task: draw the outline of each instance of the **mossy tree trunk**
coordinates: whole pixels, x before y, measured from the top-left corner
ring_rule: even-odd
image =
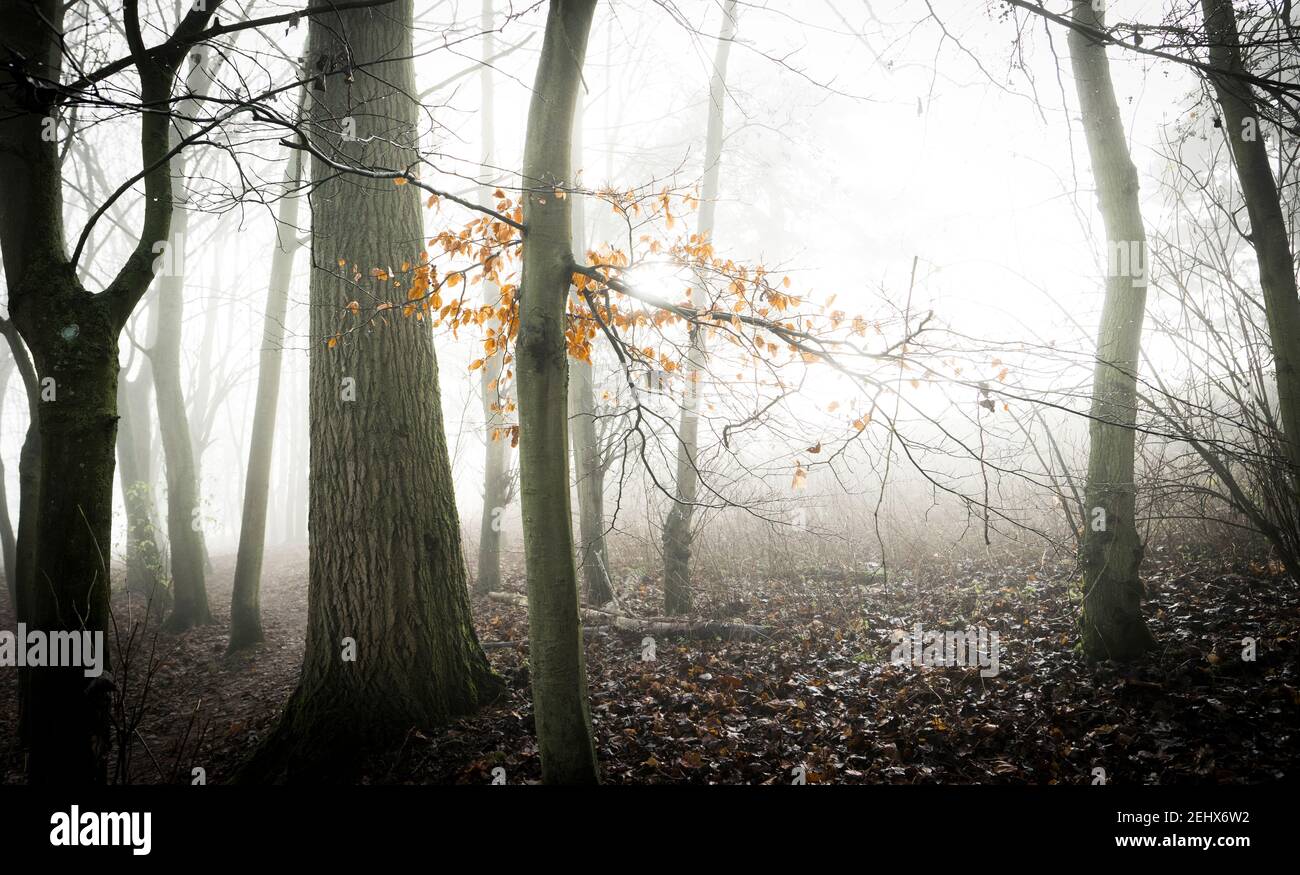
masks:
[[[544,782],[552,784],[596,783],[598,775],[587,697],[583,643],[572,530],[568,463],[566,306],[572,277],[571,199],[554,194],[571,183],[572,129],[595,0],[551,0],[528,116],[523,170],[525,235],[517,355],[520,426],[521,497],[528,585],[531,678],[535,721]]]
[[[1149,260],[1139,203],[1137,174],[1129,154],[1104,48],[1078,29],[1071,29],[1068,40],[1072,66],[1106,239],[1108,265],[1092,390],[1089,455],[1085,502],[1088,514],[1081,549],[1083,596],[1081,622],[1083,651],[1091,658],[1127,661],[1139,657],[1155,645],[1142,616],[1143,587],[1139,574],[1143,551],[1135,519],[1136,494],[1134,472],[1137,382]],[[1092,0],[1075,0],[1072,20],[1088,28],[1103,28],[1103,14],[1094,9]]]
[[[54,0],[9,3],[0,12],[6,26],[6,42],[20,62],[0,72],[0,174],[6,194],[0,201],[0,243],[9,289],[10,316],[30,350],[40,384],[39,426],[41,449],[39,502],[29,626],[42,631],[107,631],[118,366],[118,334],[153,278],[154,244],[169,238],[172,195],[169,173],[169,115],[163,111],[140,114],[140,147],[144,198],[139,234],[122,268],[102,293],[92,293],[82,285],[67,248],[62,212],[62,177],[56,139],[44,137],[48,119],[57,118],[59,91],[32,83],[60,82],[64,4]],[[29,729],[28,777],[34,783],[80,784],[105,781],[109,737],[106,687],[88,683],[80,667],[31,670],[23,704]],[[124,30],[145,106],[169,106],[175,74],[189,46],[219,4],[188,11],[168,42],[146,48],[134,0],[124,4]]]

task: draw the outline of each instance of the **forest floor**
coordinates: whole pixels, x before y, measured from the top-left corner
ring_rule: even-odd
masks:
[[[651,660],[643,659],[643,635],[601,627],[588,639],[586,658],[598,756],[608,783],[789,783],[800,773],[808,783],[1090,783],[1099,781],[1152,784],[1265,782],[1300,772],[1300,591],[1262,565],[1160,552],[1144,565],[1149,623],[1161,649],[1139,667],[1090,666],[1074,649],[1073,573],[1070,564],[978,562],[929,567],[925,586],[894,578],[705,581],[697,598],[698,616],[768,626],[771,637],[745,641],[685,641],[659,636]],[[192,768],[202,766],[208,783],[221,783],[269,730],[296,682],[304,645],[306,610],[306,552],[302,548],[269,551],[262,602],[268,643],[244,656],[224,655],[233,556],[217,557],[209,588],[216,624],[178,636],[158,634],[155,671],[130,764],[132,783],[189,782]],[[475,597],[474,615],[481,640],[519,643],[493,646],[488,655],[508,686],[498,703],[448,726],[413,728],[402,748],[368,760],[363,780],[372,783],[523,783],[540,779],[527,674],[527,621],[524,609]],[[999,634],[1001,654],[997,676],[982,676],[980,668],[891,665],[892,631],[919,625],[929,632],[983,626]],[[16,672],[0,674],[0,772],[6,782],[21,781],[22,761],[14,743]],[[625,612],[654,617],[662,596],[656,580],[644,577],[619,599]],[[134,606],[120,593],[114,603],[120,622]],[[523,592],[522,570],[507,573],[508,588]],[[1242,658],[1247,637],[1258,642],[1254,660]],[[15,627],[8,607],[0,612],[0,629]]]

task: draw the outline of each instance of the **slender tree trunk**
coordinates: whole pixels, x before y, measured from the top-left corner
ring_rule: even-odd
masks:
[[[524,223],[527,228],[524,248],[517,363],[521,433],[520,440],[521,491],[528,584],[531,676],[535,721],[545,783],[596,783],[598,776],[587,698],[583,644],[571,526],[567,428],[567,392],[566,304],[572,277],[571,200],[555,196],[555,190],[570,184],[573,120],[595,0],[551,0],[528,118],[523,171],[525,191]]]
[[[126,515],[126,589],[144,597],[151,610],[164,614],[171,609],[171,594],[166,585],[166,562],[160,547],[154,483],[151,477],[151,459],[153,450],[151,412],[151,391],[153,378],[149,356],[143,356],[135,379],[120,375],[118,397],[119,420],[117,441],[118,477]],[[147,304],[146,344],[151,346],[156,336],[157,308]]]
[[[310,383],[310,568],[307,641],[301,677],[276,729],[240,776],[244,779],[322,780],[340,776],[367,746],[397,742],[414,726],[431,726],[476,709],[500,690],[472,627],[450,463],[443,428],[432,334],[425,323],[399,315],[408,286],[370,279],[372,294],[400,305],[378,313],[371,304],[354,317],[347,304],[359,298],[352,272],[417,264],[423,241],[421,202],[415,187],[341,174],[321,160],[313,158]],[[306,60],[318,74],[311,107],[313,145],[327,154],[362,165],[403,168],[414,165],[417,138],[411,0],[399,0],[382,8],[338,10],[310,19]],[[352,128],[353,140],[335,133]]]
[[[204,311],[204,329],[193,371],[196,377],[191,399],[186,408],[196,489],[201,496],[203,480],[203,456],[209,442],[211,427],[215,411],[212,400],[213,384],[213,349],[219,316],[219,308],[215,302],[210,302]],[[212,573],[214,569],[206,537],[199,540],[205,576]],[[219,262],[212,277],[212,287],[222,288],[221,270],[223,265]],[[219,240],[220,228],[213,236],[214,241]]]
[[[167,486],[167,532],[170,548],[174,604],[166,625],[173,632],[212,622],[205,586],[205,555],[198,477],[189,423],[184,401],[180,369],[184,303],[186,239],[189,215],[185,202],[183,162],[177,160],[173,180],[174,205],[165,269],[158,281],[159,332],[151,353],[161,439],[164,451]],[[192,54],[187,86],[191,94],[203,94],[211,82],[206,70],[208,51],[200,46]],[[187,98],[178,104],[177,138],[187,136],[191,125],[183,119],[195,116],[196,101]]]
[[[1143,587],[1138,573],[1143,553],[1135,518],[1134,458],[1136,411],[1136,383],[1145,303],[1148,259],[1145,233],[1139,206],[1137,173],[1129,155],[1104,47],[1074,28],[1067,39],[1107,244],[1108,268],[1094,374],[1090,427],[1090,446],[1085,502],[1089,514],[1080,555],[1083,576],[1082,649],[1092,659],[1134,660],[1154,645],[1142,614]],[[1102,28],[1103,15],[1093,8],[1092,0],[1075,0],[1072,19],[1085,27]]]
[[[480,372],[481,405],[485,423],[485,452],[483,510],[480,527],[478,565],[475,592],[482,595],[500,588],[500,570],[501,530],[504,511],[510,500],[508,472],[511,443],[506,432],[505,408],[510,397],[501,385],[504,369],[505,346],[494,342],[494,351],[486,357]],[[482,0],[481,28],[485,35],[480,76],[482,100],[479,112],[483,154],[480,173],[485,181],[495,175],[494,86],[490,60],[497,53],[493,36],[494,16],[492,0]],[[483,284],[484,305],[496,307],[499,299],[499,289],[495,283],[486,280]],[[490,206],[494,202],[492,185],[484,184],[481,194],[482,204]],[[494,319],[490,324],[500,331],[501,324]]]
[[[705,362],[705,334],[697,325],[690,331],[690,341],[678,430],[676,499],[665,520],[663,534],[665,612],[670,615],[689,612],[693,604],[693,589],[690,572],[693,516],[699,483],[697,466],[700,384]],[[720,165],[724,131],[726,74],[731,44],[736,31],[736,1],[728,0],[724,8],[709,91],[710,103],[707,127],[704,176],[701,195],[699,234],[702,239],[712,239],[719,188]]]
[[[603,492],[605,467],[598,440],[594,387],[594,371],[592,363],[569,358],[568,414],[578,503],[579,531],[579,556],[585,587],[588,605],[599,606],[611,601],[613,594],[608,575],[608,557],[605,539]],[[574,259],[581,262],[586,258],[586,223],[585,196],[576,192],[572,197],[572,228]],[[581,176],[583,165],[583,100],[579,97],[575,111],[573,143],[574,185],[582,188]],[[586,305],[574,290],[569,296],[576,312],[582,312]]]
[[[302,174],[303,154],[302,150],[291,150],[285,177],[286,191],[280,202],[277,222],[278,242],[273,254],[264,323],[258,382],[249,447],[240,534],[232,592],[229,650],[233,652],[264,640],[260,614],[260,586],[266,536],[268,501],[281,376],[286,313],[294,259],[299,246],[299,199],[297,194]],[[304,116],[300,105],[299,117]]]
[[[1210,75],[1223,116],[1223,120],[1250,221],[1250,239],[1256,254],[1270,339],[1275,361],[1282,438],[1289,462],[1291,483],[1300,494],[1300,300],[1288,232],[1263,135],[1263,120],[1258,113],[1250,84],[1230,75]],[[1240,74],[1245,72],[1234,11],[1230,0],[1201,0],[1208,36],[1210,62],[1215,68]]]
[[[609,564],[605,536],[605,522],[603,496],[605,466],[598,442],[592,364],[570,360],[569,413],[579,512],[580,558],[584,579],[587,605],[599,606],[609,602],[613,596],[608,575]]]

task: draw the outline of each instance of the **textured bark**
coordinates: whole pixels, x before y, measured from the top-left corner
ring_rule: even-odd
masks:
[[[1263,135],[1262,118],[1258,115],[1250,85],[1233,75],[1211,75],[1210,79],[1223,114],[1224,125],[1250,221],[1250,238],[1256,254],[1271,345],[1275,361],[1281,429],[1293,486],[1300,494],[1300,302],[1289,236]],[[1209,41],[1209,60],[1215,68],[1240,74],[1245,72],[1234,12],[1230,0],[1201,0]],[[1253,137],[1247,139],[1247,119],[1251,119]]]
[[[596,783],[598,776],[587,698],[583,644],[573,547],[568,461],[566,306],[572,274],[571,198],[556,198],[554,190],[571,182],[572,127],[595,0],[551,0],[528,116],[523,171],[526,235],[523,256],[517,359],[520,424],[521,498],[528,583],[531,677],[535,719],[543,778],[546,783]]]
[[[368,324],[331,347],[327,340],[361,321],[349,314],[347,304],[358,297],[351,270],[416,264],[423,237],[420,197],[414,187],[341,174],[313,158],[310,383],[309,597],[307,642],[301,678],[274,733],[242,772],[241,779],[327,780],[341,777],[368,746],[397,742],[413,727],[428,727],[473,710],[497,694],[499,687],[472,627],[451,470],[443,428],[432,336],[425,323],[390,312],[362,311]],[[415,161],[416,113],[411,37],[411,0],[401,0],[375,10],[343,10],[310,20],[306,61],[321,74],[312,99],[313,146],[364,166],[407,167]],[[404,300],[405,289],[371,280],[375,294]],[[354,121],[356,140],[343,140],[338,134],[346,117]],[[345,638],[355,644],[355,661],[345,660]],[[352,75],[348,61],[366,68]]]
[[[177,632],[212,622],[205,586],[206,553],[200,515],[198,472],[182,388],[180,352],[183,329],[185,273],[180,264],[185,255],[185,238],[188,231],[188,210],[184,203],[183,161],[176,161],[173,182],[173,207],[168,251],[173,268],[158,279],[159,327],[151,355],[161,441],[164,449],[167,486],[167,534],[170,550],[174,603],[166,627]],[[202,48],[195,50],[187,82],[189,93],[204,93],[211,81],[204,69],[209,54]],[[183,119],[196,115],[197,102],[189,98],[178,103],[177,139],[187,136],[192,126]]]
[[[689,612],[693,605],[693,590],[690,573],[690,559],[693,536],[693,518],[699,483],[697,464],[700,397],[699,387],[705,364],[705,333],[696,326],[691,331],[678,430],[675,501],[666,518],[663,531],[665,613],[672,615]],[[710,103],[707,127],[704,171],[698,232],[701,238],[710,239],[713,235],[718,194],[725,119],[726,73],[731,43],[736,34],[736,0],[728,0],[724,8],[709,91]]]
[[[255,407],[249,440],[249,457],[244,489],[240,536],[232,592],[229,650],[234,651],[256,644],[264,639],[260,613],[260,586],[265,544],[269,492],[281,376],[286,314],[294,257],[299,247],[299,199],[296,194],[302,175],[303,151],[292,150],[285,176],[286,195],[280,200],[277,221],[278,241],[273,253],[264,322]]]
[[[608,556],[606,547],[603,497],[605,466],[598,440],[593,367],[590,363],[569,358],[568,410],[579,517],[579,560],[584,579],[586,604],[600,606],[612,600],[613,594],[608,574]],[[574,256],[580,263],[585,259],[586,241],[585,196],[575,194],[572,199],[572,227]],[[575,178],[581,174],[583,149],[583,121],[582,102],[580,98],[574,113],[573,156]],[[574,290],[571,295],[575,310],[580,312],[585,305]]]
[[[118,274],[101,293],[85,290],[67,253],[62,213],[62,179],[56,144],[42,136],[46,119],[57,115],[55,89],[33,87],[33,83],[60,81],[64,5],[57,0],[5,1],[0,11],[15,64],[0,71],[0,181],[6,196],[0,199],[0,246],[8,282],[10,316],[30,350],[42,390],[39,417],[41,455],[30,627],[45,631],[106,631],[108,626],[108,564],[111,530],[119,332],[152,279],[153,243],[168,238],[172,200],[169,172],[169,116],[161,111],[140,114],[140,157],[144,187],[139,235]],[[107,685],[86,680],[81,667],[32,669],[23,707],[29,723],[28,777],[32,782],[70,784],[105,781],[108,740]],[[175,74],[186,49],[184,39],[149,51],[134,19],[137,3],[128,0],[126,37],[132,51],[143,106],[168,107]],[[180,27],[182,37],[200,31],[212,12],[193,9]]]
[[[1137,173],[1129,155],[1104,47],[1073,28],[1068,36],[1071,60],[1109,253],[1120,247],[1136,256],[1128,271],[1108,268],[1104,303],[1098,338],[1091,407],[1089,460],[1085,499],[1089,515],[1082,542],[1083,603],[1081,619],[1083,651],[1091,658],[1127,661],[1138,657],[1155,645],[1142,616],[1143,587],[1138,573],[1143,551],[1135,521],[1134,453],[1136,413],[1136,382],[1146,295],[1145,280],[1134,276],[1148,266],[1145,232],[1139,206]],[[1102,27],[1102,14],[1094,10],[1091,0],[1074,0],[1073,20],[1092,29]]]
[[[486,359],[480,373],[481,404],[485,425],[485,453],[483,507],[480,528],[478,563],[475,593],[484,594],[500,587],[501,526],[504,510],[511,498],[508,474],[510,441],[506,438],[504,408],[510,397],[499,386],[504,370],[505,349],[501,347]],[[494,13],[491,0],[483,1],[480,27],[485,35],[480,76],[482,100],[480,108],[481,136],[483,143],[483,155],[480,172],[485,181],[495,173],[494,88],[490,59],[496,55],[493,34]],[[484,305],[496,306],[500,291],[495,283],[485,282],[483,286]],[[485,185],[481,193],[482,203],[491,206],[493,186]],[[489,324],[499,330],[501,326],[494,320]]]

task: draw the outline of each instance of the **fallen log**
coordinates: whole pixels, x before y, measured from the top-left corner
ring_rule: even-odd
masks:
[[[640,618],[596,608],[585,607],[580,609],[585,623],[594,626],[612,626],[622,631],[652,636],[681,637],[693,640],[706,640],[716,638],[727,640],[753,640],[771,637],[771,629],[762,626],[715,621],[665,618]],[[528,599],[521,594],[502,592],[489,592],[489,600],[526,608]]]

